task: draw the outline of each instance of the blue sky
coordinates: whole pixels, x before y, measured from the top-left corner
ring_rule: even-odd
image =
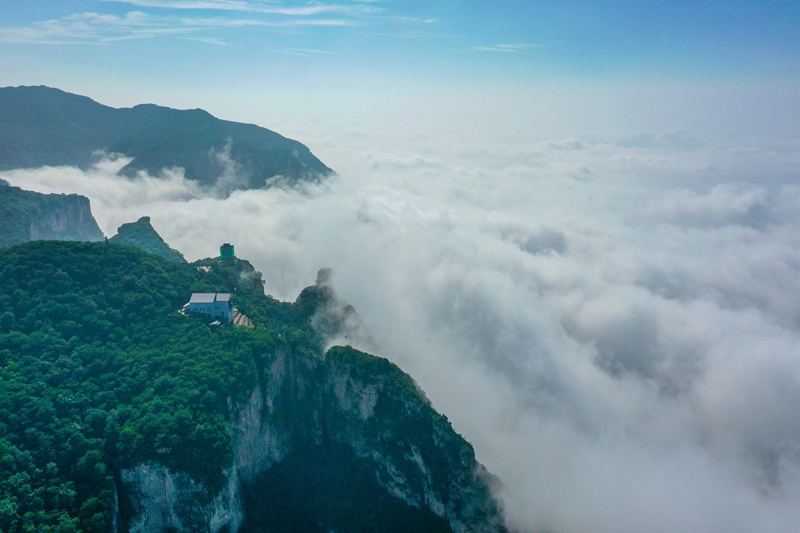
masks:
[[[112,105],[132,105],[144,99],[178,107],[211,106],[224,94],[233,95],[250,110],[229,103],[210,110],[243,120],[251,112],[258,91],[266,91],[285,102],[283,121],[309,101],[318,114],[325,99],[358,115],[368,107],[414,106],[427,99],[467,106],[489,101],[518,99],[521,107],[528,94],[552,99],[562,95],[560,104],[567,112],[572,99],[587,108],[598,104],[592,94],[633,94],[651,100],[648,109],[658,107],[660,97],[701,88],[701,98],[716,102],[721,96],[714,91],[726,87],[747,93],[735,108],[754,108],[765,91],[780,95],[782,107],[791,106],[800,68],[800,8],[792,2],[762,1],[621,1],[351,0],[320,2],[265,0],[90,0],[62,1],[29,0],[5,2],[0,6],[0,85],[45,84],[88,95]],[[719,117],[730,115],[731,107],[718,110]],[[407,99],[409,92],[418,95],[419,100]]]

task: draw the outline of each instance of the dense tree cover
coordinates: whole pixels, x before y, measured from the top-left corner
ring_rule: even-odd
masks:
[[[38,242],[0,250],[0,530],[9,533],[19,531],[109,531],[112,506],[113,473],[146,460],[156,460],[172,468],[185,471],[213,488],[222,483],[222,469],[231,463],[231,436],[227,421],[227,400],[253,389],[258,361],[288,337],[315,352],[314,335],[292,325],[291,307],[264,296],[260,276],[245,262],[224,263],[209,259],[214,266],[209,273],[124,246],[99,243]],[[179,311],[194,291],[231,292],[259,325],[255,328],[209,327],[204,317],[183,316]]]
[[[387,360],[344,347],[335,347],[322,355],[322,337],[309,326],[310,318],[330,295],[320,286],[304,291],[294,304],[264,296],[262,276],[245,260],[205,259],[190,265],[173,262],[140,250],[116,244],[38,241],[0,250],[0,532],[109,532],[120,470],[154,460],[173,470],[186,472],[216,493],[233,458],[228,402],[243,403],[281,352],[298,373],[280,389],[273,406],[293,427],[293,451],[244,490],[247,532],[264,531],[450,531],[447,523],[426,509],[411,507],[379,487],[384,473],[371,458],[358,458],[347,442],[352,438],[367,438],[376,452],[392,457],[407,474],[408,486],[417,494],[424,494],[426,484],[445,493],[457,486],[492,504],[486,485],[473,479],[474,451],[429,404],[410,377]],[[185,315],[181,310],[192,292],[232,292],[236,306],[254,322],[255,328],[209,325],[209,317]],[[369,421],[340,408],[335,389],[325,385],[330,376],[349,376],[357,386],[378,386],[381,392]],[[424,459],[430,474],[424,480],[416,460]],[[305,393],[296,396],[294,387],[302,381]],[[488,520],[498,510],[486,506]]]

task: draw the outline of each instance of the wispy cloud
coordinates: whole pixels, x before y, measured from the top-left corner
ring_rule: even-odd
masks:
[[[276,28],[307,27],[351,27],[410,22],[406,20],[387,18],[373,2],[355,2],[344,4],[314,2],[303,5],[288,5],[278,2],[231,0],[102,0],[107,3],[119,3],[133,5],[143,9],[121,15],[92,12],[77,13],[60,18],[33,22],[26,26],[5,28],[0,28],[0,42],[36,44],[105,44],[122,41],[147,39],[201,32],[194,40],[219,45],[230,44],[227,36],[209,34],[216,28],[272,27]],[[190,11],[214,10],[220,16],[188,16]]]
[[[330,13],[374,12],[375,8],[361,4],[352,5],[312,3],[302,6],[286,6],[276,3],[252,2],[233,0],[102,0],[106,2],[123,3],[140,7],[146,7],[179,10],[211,10],[234,11],[293,16],[309,16]]]
[[[100,44],[123,40],[145,39],[189,33],[197,29],[188,26],[175,24],[173,20],[162,17],[155,17],[139,11],[134,11],[122,16],[90,12],[74,14],[62,18],[36,22],[26,27],[16,28],[0,28],[0,42],[43,44]]]
[[[358,22],[348,19],[341,18],[311,19],[295,19],[278,21],[258,19],[241,18],[239,19],[230,19],[219,17],[210,17],[208,18],[181,18],[180,22],[185,25],[191,27],[213,28],[217,27],[224,28],[259,27],[291,27],[315,25],[318,26],[341,26],[356,25]]]
[[[496,44],[498,45],[482,46],[475,46],[473,50],[484,52],[516,53],[527,51],[531,49],[539,47],[539,45],[533,44]]]
[[[288,48],[280,51],[280,52],[286,54],[299,56],[304,57],[319,56],[330,55],[334,55],[337,53],[327,50],[314,49],[302,48]]]
[[[195,9],[218,10],[241,11],[247,11],[249,6],[248,2],[236,0],[210,0],[206,1],[200,0],[188,0],[184,1],[176,0],[101,0],[108,3],[122,3],[144,7],[176,9]]]
[[[134,11],[122,16],[90,12],[74,14],[62,18],[35,22],[25,27],[11,28],[0,28],[0,42],[36,44],[106,44],[120,41],[149,39],[211,30],[217,28],[274,27],[282,28],[311,26],[340,27],[363,25],[363,20],[343,17],[332,17],[319,18],[312,16],[295,16],[288,18],[243,18],[233,19],[221,17],[208,17],[200,18],[153,15],[138,11]],[[211,44],[229,44],[219,36],[204,35],[194,39]]]
[[[204,43],[209,44],[220,46],[229,46],[230,43],[222,39],[214,38],[192,37],[188,37],[185,39]]]

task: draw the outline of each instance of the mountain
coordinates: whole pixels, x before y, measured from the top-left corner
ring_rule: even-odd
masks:
[[[44,194],[26,190],[12,186],[0,179],[0,248],[35,240],[55,240],[90,241],[103,240],[104,236],[91,212],[89,199],[76,194]]]
[[[139,532],[384,531],[505,532],[500,509],[492,494],[493,479],[475,459],[473,448],[437,413],[412,378],[389,361],[343,345],[324,350],[330,339],[312,326],[321,322],[332,335],[346,324],[316,316],[330,311],[333,293],[326,288],[325,275],[294,304],[265,296],[262,276],[245,260],[206,259],[192,264],[178,263],[134,248],[103,243],[35,241],[0,250],[0,530],[9,533],[25,531]],[[193,292],[227,292],[254,326],[209,325],[210,317],[186,314],[181,310]]]
[[[187,178],[227,194],[236,189],[263,188],[278,176],[289,183],[320,180],[333,172],[314,156],[305,145],[258,126],[221,120],[200,109],[179,110],[148,104],[119,109],[102,105],[86,97],[43,86],[29,87],[0,87],[0,170],[27,167],[66,165],[88,168],[97,157],[96,152],[123,154],[134,159],[120,172],[126,175],[134,175],[141,170],[157,176],[163,168],[182,167]]]
[[[108,239],[109,243],[129,246],[141,249],[160,256],[168,260],[186,264],[186,260],[180,252],[170,247],[153,228],[150,222],[150,217],[145,216],[134,222],[124,224],[117,229],[118,233],[114,236]]]
[[[44,194],[26,190],[12,186],[4,180],[0,179],[0,241],[0,248],[37,240],[98,241],[103,240],[104,236],[92,214],[88,198],[74,194]],[[160,256],[171,261],[187,263],[182,254],[168,245],[152,226],[149,217],[143,216],[138,221],[121,225],[116,235],[108,239],[109,243],[134,247]]]

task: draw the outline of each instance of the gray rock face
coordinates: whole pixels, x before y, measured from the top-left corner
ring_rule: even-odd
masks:
[[[122,498],[126,498],[133,515],[127,519],[130,532],[207,531],[215,533],[226,526],[233,533],[238,531],[243,521],[242,493],[257,476],[279,462],[294,449],[330,442],[346,446],[358,457],[371,462],[377,483],[390,494],[401,499],[411,506],[426,508],[448,521],[456,533],[505,531],[501,512],[491,493],[492,480],[475,458],[472,447],[453,430],[446,418],[435,412],[410,377],[386,360],[345,347],[333,347],[323,361],[310,355],[278,350],[265,366],[260,383],[245,401],[238,404],[228,401],[234,449],[234,463],[227,473],[227,482],[220,492],[213,495],[186,474],[172,472],[157,464],[144,464],[122,472]]]
[[[147,533],[155,531],[206,531],[216,533],[226,526],[233,532],[238,531],[243,521],[243,513],[238,475],[235,469],[230,469],[227,473],[227,483],[220,492],[210,499],[206,488],[184,473],[174,472],[156,463],[147,463],[121,472],[123,491],[127,494],[134,509],[132,518],[128,523],[129,533]]]
[[[30,240],[64,240],[87,241],[100,241],[104,237],[91,212],[89,199],[83,196],[72,194],[74,195],[49,195],[51,207],[36,220],[32,220],[30,226]]]
[[[253,391],[247,403],[241,405],[231,406],[231,425],[234,438],[234,457],[235,465],[243,482],[248,483],[254,481],[256,477],[286,456],[292,447],[292,432],[280,413],[276,413],[276,401],[275,394],[281,390],[281,386],[286,379],[286,353],[280,352],[270,366],[267,375],[266,395],[260,386]]]
[[[9,246],[35,240],[101,241],[104,236],[92,214],[88,198],[75,194],[43,194],[8,185],[0,187],[0,231],[0,246]]]

